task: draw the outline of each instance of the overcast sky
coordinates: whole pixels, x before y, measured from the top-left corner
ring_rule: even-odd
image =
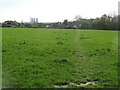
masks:
[[[28,22],[30,21],[30,17],[34,17],[39,19],[39,22],[52,22],[63,21],[64,19],[73,20],[73,18],[77,15],[79,15],[84,18],[94,18],[99,17],[104,14],[110,14],[117,13],[118,7],[118,1],[120,0],[0,0],[0,22],[2,22],[6,20],[15,20],[19,22],[21,22],[23,20],[24,22]]]

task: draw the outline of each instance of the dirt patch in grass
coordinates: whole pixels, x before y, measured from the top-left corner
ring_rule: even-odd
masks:
[[[79,84],[70,82],[69,84],[67,83],[63,83],[55,84],[54,87],[59,88],[66,88],[72,85],[79,87],[82,87],[90,85],[96,85],[96,83],[95,82],[91,82],[81,83]]]
[[[69,83],[63,82],[58,82],[60,83],[55,83],[54,87],[59,88],[67,88]]]

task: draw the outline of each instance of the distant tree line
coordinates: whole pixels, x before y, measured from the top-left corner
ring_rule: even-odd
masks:
[[[119,23],[120,19],[120,15],[117,15],[113,17],[109,16],[105,14],[100,17],[101,18],[89,19],[83,18],[80,16],[79,15],[75,17],[73,21],[68,21],[66,18],[63,22],[49,23],[25,23],[21,22],[21,23],[14,21],[6,21],[2,23],[2,27],[13,27],[28,28],[53,28],[68,29],[90,29],[105,30],[120,30],[120,21]]]

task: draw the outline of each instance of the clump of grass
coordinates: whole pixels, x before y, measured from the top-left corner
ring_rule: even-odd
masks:
[[[70,83],[66,82],[57,82],[53,85],[60,85],[58,86],[64,85],[68,85]]]
[[[58,44],[64,44],[64,43],[59,41],[59,42],[56,43]]]
[[[54,62],[59,63],[64,63],[62,64],[66,63],[70,63],[70,61],[69,60],[64,58],[60,58],[59,60],[54,60]]]
[[[80,39],[90,39],[90,37],[80,37]]]

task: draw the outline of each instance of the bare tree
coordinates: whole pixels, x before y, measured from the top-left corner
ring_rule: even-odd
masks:
[[[79,15],[77,15],[74,17],[74,21],[81,21],[82,19],[83,18]]]

